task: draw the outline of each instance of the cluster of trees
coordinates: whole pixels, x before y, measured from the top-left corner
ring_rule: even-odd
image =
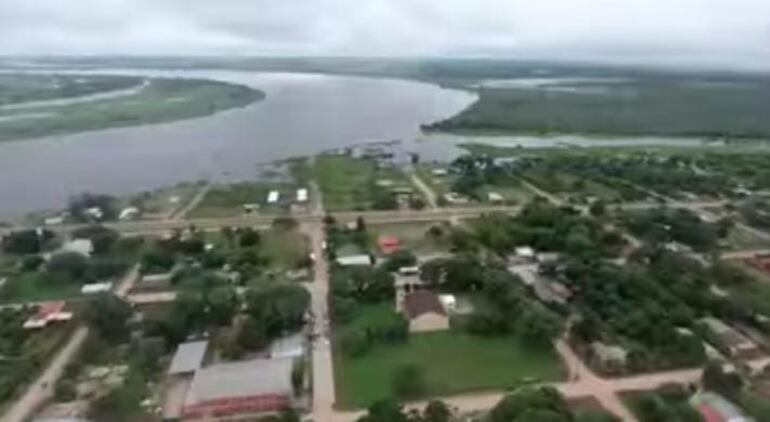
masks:
[[[434,288],[459,294],[475,293],[480,302],[474,313],[462,320],[458,320],[460,326],[475,334],[484,335],[506,335],[514,333],[533,346],[542,347],[549,347],[551,340],[557,336],[561,330],[561,319],[557,314],[541,305],[530,296],[523,284],[517,277],[511,274],[502,266],[493,262],[482,262],[475,254],[459,254],[447,259],[438,259],[425,263],[421,268],[421,277],[423,281]]]
[[[50,249],[54,246],[55,235],[52,231],[44,229],[36,229],[32,230],[27,230],[12,232],[2,238],[2,249],[4,253],[18,255],[23,255],[38,254]]]
[[[503,215],[489,215],[479,219],[474,226],[474,238],[483,246],[501,255],[505,255],[513,251],[516,246],[527,245],[541,251],[561,252],[587,259],[605,256],[616,256],[626,243],[621,233],[604,229],[600,223],[594,219],[580,215],[576,210],[566,207],[557,207],[541,201],[536,201],[525,206],[521,213],[514,217]]]
[[[732,225],[730,220],[724,219],[716,223],[708,223],[704,221],[695,213],[686,209],[678,209],[659,208],[651,210],[628,213],[625,218],[625,225],[635,234],[642,237],[652,244],[659,244],[669,242],[679,242],[687,245],[698,251],[707,251],[712,250],[720,239],[726,237],[729,233]]]
[[[691,393],[677,385],[672,385],[661,389],[655,392],[643,394],[634,400],[633,405],[634,410],[639,416],[641,420],[648,421],[668,421],[691,422],[701,422],[702,418],[698,411],[693,408],[688,402]]]
[[[490,422],[613,422],[618,420],[612,416],[602,413],[589,413],[577,414],[571,411],[563,397],[556,389],[549,387],[529,388],[520,389],[500,400],[484,419]],[[448,422],[456,420],[456,416],[446,403],[436,400],[430,402],[421,410],[417,409],[407,410],[395,400],[387,399],[372,404],[365,415],[359,418],[357,422]]]
[[[361,217],[358,217],[355,227],[352,230],[339,224],[332,216],[326,216],[325,221],[327,240],[327,255],[332,262],[336,257],[335,251],[341,247],[350,244],[354,245],[362,250],[369,250],[370,237],[365,220]]]
[[[45,363],[45,348],[35,347],[36,343],[29,340],[36,334],[32,331],[22,328],[24,321],[28,318],[32,311],[31,309],[1,309],[0,314],[0,355],[2,359],[0,363],[0,404],[11,398],[19,386],[24,385],[29,379],[29,375]]]

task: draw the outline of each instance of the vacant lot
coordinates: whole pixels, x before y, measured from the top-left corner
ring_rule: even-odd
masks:
[[[364,407],[377,400],[392,396],[391,381],[397,369],[406,364],[417,365],[424,372],[430,397],[472,390],[508,388],[527,381],[560,379],[562,372],[558,358],[551,352],[527,349],[515,338],[484,338],[448,331],[413,335],[406,344],[390,346],[379,345],[363,357],[351,358],[343,356],[338,352],[335,356],[335,374],[338,404],[346,408]]]
[[[315,160],[314,173],[323,195],[324,205],[328,211],[357,210],[362,210],[374,208],[392,208],[383,206],[390,204],[389,198],[393,189],[413,189],[411,182],[401,171],[391,168],[379,168],[377,162],[372,159],[358,159],[341,155],[321,155]]]
[[[206,195],[199,205],[189,213],[189,217],[200,218],[213,218],[238,216],[244,214],[244,204],[259,206],[255,213],[277,213],[285,209],[295,198],[296,193],[293,186],[273,184],[264,182],[240,182],[231,184],[214,186]],[[278,202],[271,204],[267,204],[267,195],[272,190],[276,190],[280,193]]]

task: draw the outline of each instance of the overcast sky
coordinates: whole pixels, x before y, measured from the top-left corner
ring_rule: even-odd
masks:
[[[216,54],[262,55],[481,56],[537,59],[592,60],[737,68],[770,69],[770,0],[312,0],[0,0],[0,54],[120,54],[185,55]]]

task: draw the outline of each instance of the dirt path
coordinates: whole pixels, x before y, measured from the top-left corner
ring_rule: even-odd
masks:
[[[434,190],[423,181],[419,176],[414,168],[415,167],[410,167],[408,171],[412,182],[416,188],[422,192],[425,197],[429,207],[434,210],[438,209],[437,196]]]
[[[178,221],[184,219],[188,213],[195,209],[202,201],[211,189],[213,184],[207,183],[198,190],[193,198],[182,208],[177,210],[172,213],[171,220]]]

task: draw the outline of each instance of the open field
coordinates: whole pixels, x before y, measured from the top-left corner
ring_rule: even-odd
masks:
[[[140,86],[136,91],[126,95],[96,98],[89,101],[80,101],[50,104],[44,103],[23,108],[0,108],[0,141],[59,135],[110,128],[160,123],[210,115],[220,111],[245,106],[265,97],[263,93],[244,86],[219,82],[203,80],[169,79],[150,79],[145,86]]]
[[[413,190],[411,182],[404,173],[394,168],[378,167],[377,161],[373,159],[358,159],[343,155],[322,155],[317,157],[315,161],[314,172],[323,195],[325,208],[329,211],[380,209],[394,208],[392,198],[392,190],[397,189]]]
[[[0,113],[4,106],[20,107],[26,103],[78,98],[86,96],[112,92],[137,86],[142,83],[142,78],[130,76],[96,75],[46,75],[24,74],[0,74]]]
[[[345,357],[340,354],[335,354],[335,378],[337,390],[338,406],[345,408],[355,408],[364,407],[377,400],[392,396],[391,381],[397,369],[406,364],[416,365],[424,371],[429,397],[473,390],[510,388],[528,380],[557,380],[561,375],[561,368],[557,357],[551,352],[529,350],[513,337],[484,338],[449,331],[411,335],[407,343],[399,345],[379,345],[366,355],[360,358]]]
[[[381,235],[392,235],[397,237],[401,243],[401,246],[412,251],[417,254],[426,254],[449,251],[449,241],[445,238],[434,238],[427,233],[430,228],[435,225],[442,226],[439,222],[431,224],[427,223],[378,224],[369,226],[369,232],[373,235],[372,246],[376,247],[377,237]]]
[[[215,218],[239,216],[245,214],[244,205],[255,205],[259,207],[253,212],[260,213],[278,213],[285,210],[290,202],[294,200],[296,192],[293,186],[263,182],[241,182],[230,184],[216,185],[208,192],[199,205],[190,212],[189,216],[195,218]],[[280,192],[278,202],[273,204],[267,204],[267,195],[272,189]]]

